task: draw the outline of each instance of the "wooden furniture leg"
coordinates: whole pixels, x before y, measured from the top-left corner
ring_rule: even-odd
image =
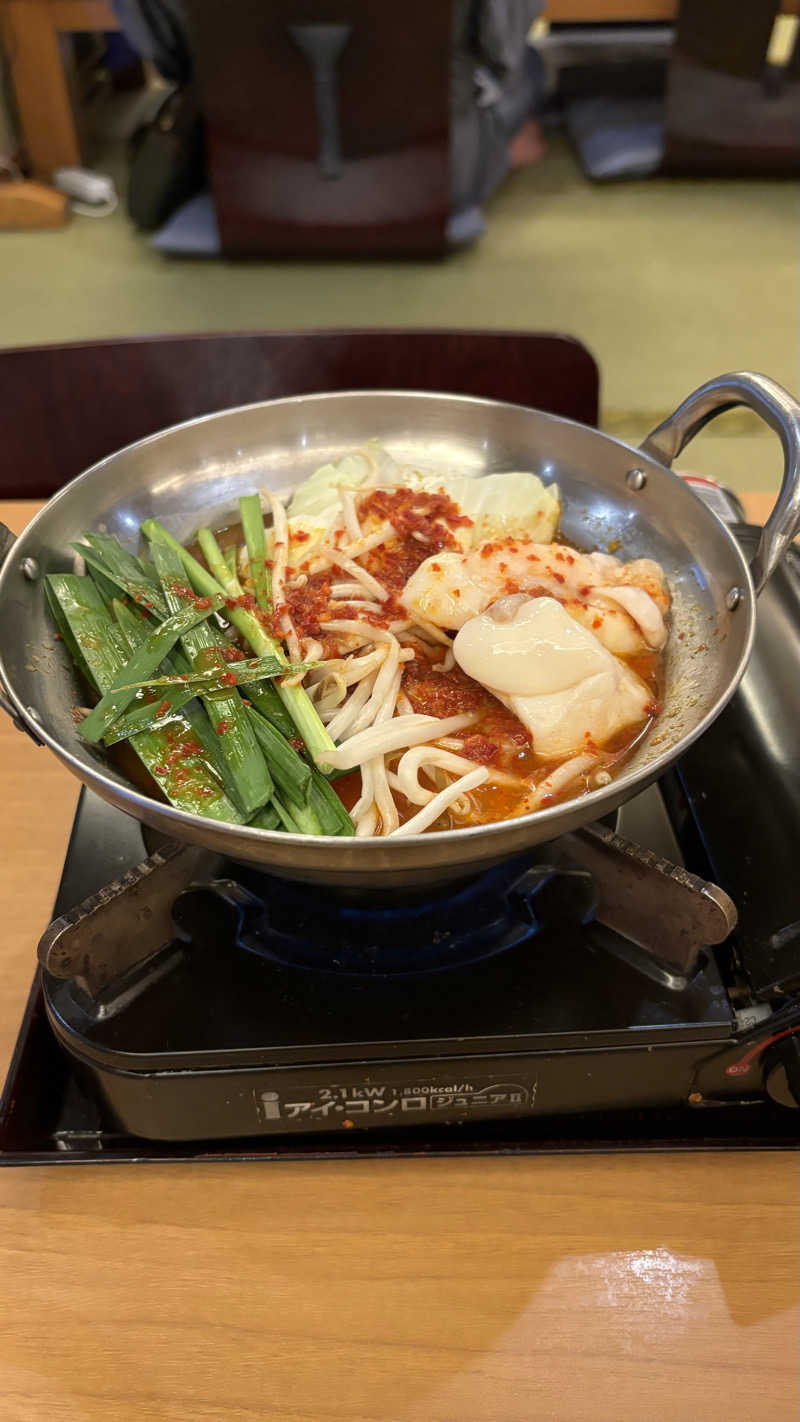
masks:
[[[25,145],[36,176],[48,180],[55,167],[81,163],[80,146],[63,61],[61,36],[53,24],[48,5],[40,0],[11,0],[0,7],[4,41],[17,102]]]
[[[55,168],[81,163],[81,145],[69,83],[68,67],[65,61],[63,32],[119,30],[119,22],[108,0],[0,0],[0,29],[16,98],[24,142],[36,177],[48,180]]]

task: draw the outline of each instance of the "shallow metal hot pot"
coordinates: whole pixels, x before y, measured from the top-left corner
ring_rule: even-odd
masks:
[[[7,692],[2,704],[31,735],[46,745],[97,794],[165,834],[295,878],[347,886],[403,885],[460,876],[603,816],[653,781],[708,727],[732,695],[746,667],[754,638],[755,598],[800,526],[800,405],[776,383],[758,374],[720,376],[695,392],[637,449],[581,425],[531,409],[473,398],[403,392],[359,392],[284,399],[228,410],[176,426],[122,450],[97,464],[52,498],[8,551],[0,578],[0,678]],[[482,827],[407,838],[366,840],[295,836],[212,822],[160,803],[137,791],[102,751],[81,741],[70,713],[80,695],[69,656],[53,635],[40,580],[45,573],[72,567],[70,544],[85,528],[104,527],[133,548],[141,521],[156,516],[183,540],[202,522],[224,522],[239,495],[263,484],[276,488],[298,483],[324,462],[337,459],[374,435],[401,461],[480,472],[525,469],[559,484],[563,498],[562,534],[578,547],[618,548],[623,557],[651,556],[665,567],[673,598],[663,713],[652,732],[611,786],[528,816]],[[731,533],[668,467],[692,437],[716,414],[738,404],[752,408],[779,434],[785,455],[784,483],[750,569]]]

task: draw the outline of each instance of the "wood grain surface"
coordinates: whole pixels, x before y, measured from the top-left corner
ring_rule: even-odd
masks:
[[[179,1167],[95,1166],[0,1170],[0,1418],[6,1422],[441,1422],[787,1422],[798,1417],[797,1157],[766,1153],[317,1163]],[[0,876],[4,933],[0,965],[0,1068],[4,1069],[34,965],[35,943],[48,918],[77,791],[68,773],[1,717],[0,756],[5,811]],[[5,504],[0,517],[18,531],[36,505]]]

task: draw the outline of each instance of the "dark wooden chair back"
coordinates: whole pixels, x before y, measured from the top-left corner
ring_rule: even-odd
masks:
[[[536,407],[592,425],[597,423],[599,382],[597,366],[589,351],[576,340],[557,335],[518,332],[423,330],[332,331],[159,337],[0,351],[0,497],[47,497],[99,459],[166,426],[222,408],[284,396],[351,389],[412,389],[478,395]]]
[[[273,0],[256,6],[249,0],[191,0],[191,42],[208,143],[208,163],[224,253],[237,256],[324,254],[359,255],[434,255],[445,251],[445,226],[449,208],[449,122],[451,7],[447,0],[405,0],[400,8],[373,0]]]
[[[664,169],[672,173],[740,175],[759,174],[800,175],[800,37],[796,36],[790,61],[781,67],[768,64],[768,53],[775,19],[787,6],[777,0],[753,0],[733,5],[729,0],[681,0],[675,42],[670,60],[666,102]]]

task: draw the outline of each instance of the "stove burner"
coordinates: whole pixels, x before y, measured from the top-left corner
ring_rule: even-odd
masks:
[[[591,875],[583,871],[559,870],[549,864],[531,866],[529,855],[521,855],[480,875],[457,890],[445,885],[439,893],[408,902],[387,891],[379,901],[361,905],[322,891],[310,895],[306,886],[265,875],[240,872],[240,881],[225,879],[188,887],[176,898],[171,915],[179,936],[195,946],[217,948],[227,942],[293,968],[300,966],[317,972],[388,976],[443,971],[485,959],[531,940],[546,921],[555,917],[567,923],[587,923],[594,914],[596,899]]]

